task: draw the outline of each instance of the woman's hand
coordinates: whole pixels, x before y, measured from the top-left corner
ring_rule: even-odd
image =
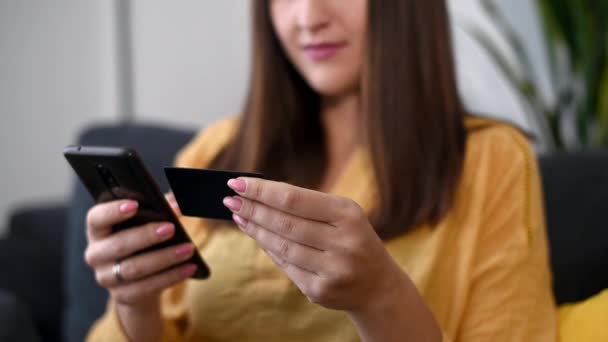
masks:
[[[242,230],[259,244],[311,302],[333,309],[345,311],[352,321],[363,341],[440,341],[442,337],[437,323],[410,279],[400,268],[388,253],[360,206],[350,199],[301,188],[286,184],[254,178],[239,178],[230,180],[227,185],[240,195],[225,198],[224,203],[233,213],[233,219]]]
[[[170,239],[175,234],[175,227],[169,222],[156,222],[137,227],[129,228],[113,233],[112,227],[131,218],[136,214],[138,207],[138,202],[126,200],[120,200],[96,205],[89,210],[87,217],[87,233],[88,245],[85,252],[85,259],[87,263],[95,272],[97,282],[109,291],[116,303],[136,306],[148,302],[150,298],[158,295],[161,290],[189,277],[195,269],[195,265],[189,264],[174,268],[173,267],[189,259],[194,254],[194,246],[190,243],[174,246],[137,255],[133,255],[142,250]],[[118,279],[114,274],[113,269],[116,263],[120,263],[120,272],[122,279]]]
[[[352,200],[286,184],[254,178],[240,178],[229,181],[228,185],[241,196],[227,197],[223,202],[234,214],[233,219],[241,229],[258,243],[297,286],[310,301],[329,308],[352,312],[369,312],[376,305],[381,305],[395,299],[403,288],[405,275],[387,252],[361,207]]]
[[[88,245],[85,252],[85,260],[94,271],[97,282],[108,290],[115,304],[123,326],[132,340],[154,340],[160,333],[160,324],[154,324],[160,322],[159,297],[162,290],[188,278],[196,271],[196,265],[188,263],[180,266],[194,254],[195,246],[191,243],[172,246],[139,254],[136,253],[170,239],[175,234],[175,228],[171,223],[165,222],[148,223],[142,226],[127,228],[114,233],[112,227],[133,217],[138,209],[138,203],[130,200],[119,200],[93,206],[88,212],[86,221]],[[177,205],[170,195],[166,197],[175,212],[180,213]],[[116,265],[119,265],[119,275],[115,274]]]

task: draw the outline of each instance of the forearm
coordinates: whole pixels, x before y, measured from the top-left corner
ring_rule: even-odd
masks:
[[[394,291],[383,294],[366,308],[348,313],[360,337],[362,342],[421,341],[442,341],[442,333],[435,319],[412,282],[407,276],[403,275],[402,280],[399,285],[395,287]]]
[[[162,330],[163,324],[159,308],[158,303],[145,308],[134,308],[117,304],[115,306],[118,318],[123,329],[129,340],[134,342],[141,341],[159,341],[162,334]]]

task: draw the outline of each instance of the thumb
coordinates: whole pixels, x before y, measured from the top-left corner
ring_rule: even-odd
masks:
[[[165,197],[168,203],[174,212],[177,216],[181,216],[182,214],[176,199],[173,193],[171,192],[169,192],[165,194]]]

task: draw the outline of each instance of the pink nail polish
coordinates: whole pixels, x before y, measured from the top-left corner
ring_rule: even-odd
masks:
[[[164,237],[162,238],[168,237],[172,235],[174,231],[174,227],[173,224],[166,224],[161,226],[156,230],[156,234],[160,237]]]
[[[192,276],[195,272],[197,268],[197,266],[193,264],[189,264],[185,266],[184,266],[181,271],[182,276],[187,277],[188,277]]]
[[[235,214],[233,214],[233,215],[233,219],[238,226],[244,229],[247,225],[248,223],[249,222],[240,216]]]
[[[138,208],[138,202],[132,201],[131,201],[121,204],[119,208],[120,212],[124,214],[131,213],[134,211]]]
[[[225,197],[223,201],[223,204],[231,210],[237,212],[241,209],[243,203],[241,199],[237,197]]]
[[[235,191],[239,193],[244,193],[246,190],[246,186],[247,186],[245,181],[241,179],[230,179],[228,182],[228,186]]]
[[[177,247],[175,251],[175,255],[179,258],[184,257],[192,253],[194,249],[194,245],[191,243],[186,243],[188,244],[179,245],[181,246]]]

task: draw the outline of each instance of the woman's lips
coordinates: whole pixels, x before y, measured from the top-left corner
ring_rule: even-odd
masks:
[[[326,60],[332,57],[336,54],[343,48],[347,45],[344,43],[325,43],[321,44],[316,44],[304,45],[303,49],[306,55],[311,59],[315,61],[321,61]]]

